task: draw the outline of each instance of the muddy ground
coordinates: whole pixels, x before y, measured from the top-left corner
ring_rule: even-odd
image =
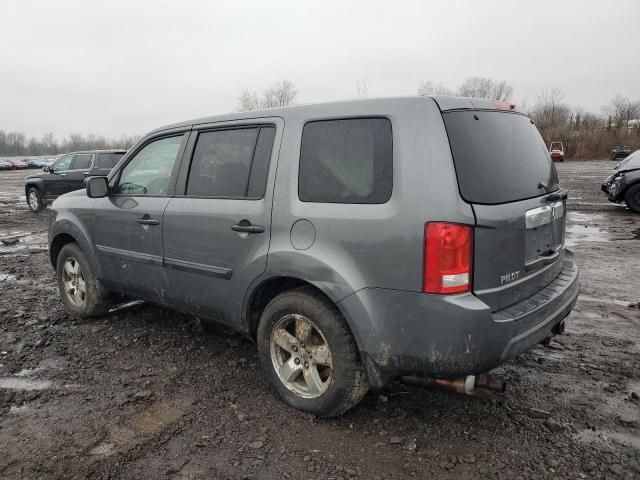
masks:
[[[22,197],[23,172],[0,172],[0,237],[23,235],[17,244],[0,247],[0,478],[236,479],[443,478],[447,479],[612,478],[640,478],[640,309],[627,306],[640,300],[640,216],[607,202],[598,187],[614,163],[602,161],[557,164],[564,185],[570,189],[568,241],[581,266],[582,294],[567,323],[567,332],[546,347],[537,347],[495,371],[510,381],[506,394],[483,391],[471,397],[397,384],[385,391],[369,393],[359,406],[339,419],[323,420],[291,409],[273,398],[258,365],[255,347],[215,326],[146,304],[128,308],[95,321],[74,320],[63,311],[46,253],[47,213],[30,214]]]

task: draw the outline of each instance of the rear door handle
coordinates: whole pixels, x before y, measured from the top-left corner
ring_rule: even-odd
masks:
[[[244,220],[239,223],[231,226],[231,229],[236,232],[245,233],[257,234],[258,233],[263,233],[266,229],[262,226],[256,225],[252,225],[248,220]]]
[[[137,220],[139,224],[144,225],[157,225],[160,223],[159,220],[150,217],[149,215],[145,214],[145,215]]]

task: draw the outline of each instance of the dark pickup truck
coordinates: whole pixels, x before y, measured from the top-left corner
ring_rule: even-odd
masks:
[[[107,175],[118,162],[126,152],[126,150],[93,150],[68,153],[61,156],[50,166],[43,167],[43,172],[25,177],[25,191],[27,202],[31,211],[38,212],[62,194],[84,188],[84,182],[87,177]]]

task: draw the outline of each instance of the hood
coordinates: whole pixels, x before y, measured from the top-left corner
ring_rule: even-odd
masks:
[[[615,170],[621,172],[631,170],[640,169],[640,150],[637,150],[634,152],[614,167]]]
[[[33,174],[26,177],[25,176],[25,180],[35,179],[42,178],[42,173],[38,173],[40,174]]]

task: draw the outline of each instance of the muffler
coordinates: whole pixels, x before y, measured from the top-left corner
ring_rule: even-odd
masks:
[[[474,393],[476,388],[486,389],[502,393],[506,390],[506,381],[500,378],[488,375],[475,376],[471,375],[469,376],[453,379],[428,378],[415,376],[405,376],[401,377],[401,381],[406,384],[417,386],[421,386],[433,388],[438,388],[464,394],[470,395]]]

